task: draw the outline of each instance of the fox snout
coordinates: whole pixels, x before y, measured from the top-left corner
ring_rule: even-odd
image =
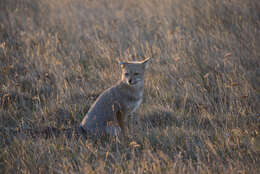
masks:
[[[135,84],[134,80],[130,79],[129,78],[128,83],[132,85]]]
[[[130,79],[126,79],[127,83],[130,85],[135,85],[140,81],[138,79],[128,78]]]

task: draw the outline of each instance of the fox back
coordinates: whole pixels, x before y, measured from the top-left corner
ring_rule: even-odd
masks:
[[[103,133],[103,132],[108,133],[108,132],[114,134],[114,130],[109,130],[113,127],[109,127],[108,124],[110,122],[118,122],[116,114],[119,110],[123,115],[125,120],[128,118],[126,117],[136,111],[140,104],[142,100],[144,85],[145,70],[149,59],[145,60],[140,62],[120,62],[122,70],[121,80],[117,84],[106,90],[100,95],[91,107],[81,123],[81,127],[86,131]]]

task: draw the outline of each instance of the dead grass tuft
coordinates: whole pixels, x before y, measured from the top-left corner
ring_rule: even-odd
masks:
[[[257,0],[225,0],[221,1],[209,0],[165,0],[159,1],[137,0],[133,1],[107,0],[96,1],[82,0],[47,0],[43,1],[23,0],[1,0],[0,5],[0,159],[0,173],[203,173],[260,173],[259,165],[260,161],[259,141],[260,121],[259,114],[260,84],[259,73],[260,18],[259,13],[260,5]],[[120,79],[120,69],[115,59],[134,60],[149,56],[153,57],[148,70],[143,104],[133,118],[129,122],[129,146],[123,147],[119,139],[106,137],[100,138],[78,136],[76,128],[91,105],[102,91]]]

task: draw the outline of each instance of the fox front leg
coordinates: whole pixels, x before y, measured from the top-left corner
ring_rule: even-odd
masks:
[[[113,110],[115,114],[117,121],[121,129],[122,134],[123,138],[123,142],[126,143],[126,130],[124,120],[124,114],[123,114],[119,103],[114,103],[113,106]]]
[[[118,136],[120,134],[121,130],[118,126],[114,126],[113,125],[109,126],[106,126],[105,130],[106,134],[113,136]]]
[[[124,144],[126,141],[126,131],[125,126],[124,119],[123,115],[121,111],[118,111],[116,114],[117,120],[122,132]]]

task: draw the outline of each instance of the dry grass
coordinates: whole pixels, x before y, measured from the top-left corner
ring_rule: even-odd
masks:
[[[0,7],[0,161],[0,173],[7,173],[211,173],[260,173],[260,134],[260,117],[259,112],[260,88],[260,39],[260,4],[258,0],[198,0],[194,1],[188,0],[101,0],[97,1],[83,0],[46,0],[42,1],[30,0],[0,0]],[[134,141],[141,145],[123,147],[118,139],[85,139],[72,134],[69,138],[65,135],[53,137],[32,136],[22,131],[17,134],[12,133],[17,129],[24,130],[35,130],[46,127],[61,129],[73,128],[78,125],[94,100],[104,89],[109,87],[119,79],[120,71],[116,59],[131,60],[149,56],[153,57],[147,74],[144,101],[135,116],[129,121],[129,141]]]

